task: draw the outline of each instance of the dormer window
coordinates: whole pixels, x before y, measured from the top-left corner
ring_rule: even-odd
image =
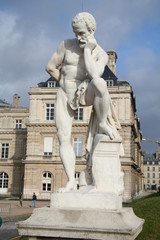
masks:
[[[58,87],[58,82],[54,81],[48,81],[47,86],[47,87],[52,88]]]
[[[106,80],[107,87],[113,86],[113,80]]]

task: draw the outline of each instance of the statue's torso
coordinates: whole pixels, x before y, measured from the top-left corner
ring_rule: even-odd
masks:
[[[88,78],[90,78],[89,77],[86,70],[84,58],[84,49],[79,48],[79,47],[76,40],[72,39],[74,40],[69,40],[71,41],[66,48],[62,65],[61,72],[60,86],[63,88],[66,93],[74,93],[81,82]],[[97,54],[94,53],[95,57],[94,55],[95,60],[97,56],[96,57]]]

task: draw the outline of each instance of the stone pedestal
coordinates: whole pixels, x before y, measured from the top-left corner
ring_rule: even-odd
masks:
[[[65,239],[85,239],[118,240],[131,240],[135,239],[142,229],[144,220],[136,217],[131,208],[122,208],[123,179],[123,175],[121,171],[119,156],[119,150],[121,142],[120,140],[115,140],[113,141],[109,140],[107,136],[101,135],[97,135],[95,139],[92,158],[92,177],[93,181],[92,185],[86,186],[79,189],[81,190],[64,193],[56,193],[52,194],[51,199],[50,208],[35,209],[31,217],[25,221],[17,223],[18,230],[20,235],[24,235],[29,237],[29,239],[58,239],[56,238]]]
[[[57,208],[43,208],[39,209],[35,209],[31,217],[25,221],[17,223],[18,230],[20,235],[27,236],[31,239],[47,240],[48,239],[85,239],[118,240],[131,240],[135,239],[142,229],[144,221],[140,218],[136,217],[131,208],[123,208],[120,210],[114,211],[110,210],[94,209]]]
[[[95,209],[114,210],[121,209],[122,207],[122,196],[117,196],[115,193],[111,192],[110,193],[104,192],[96,192],[94,188],[90,187],[85,188],[79,190],[79,191],[64,193],[63,194],[57,193],[51,195],[51,208],[63,208],[67,209],[68,208],[91,209]]]
[[[108,136],[100,134],[97,134],[94,140],[93,152],[92,159],[92,170],[93,186],[95,186],[98,192],[99,191],[104,192],[113,193],[118,196],[122,194],[124,190],[123,181],[123,172],[121,172],[121,166],[119,156],[120,147],[121,143],[121,139],[110,140]]]

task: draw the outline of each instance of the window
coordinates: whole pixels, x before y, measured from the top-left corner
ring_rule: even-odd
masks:
[[[155,171],[155,167],[153,167],[152,170]]]
[[[150,183],[150,180],[147,180],[147,183]]]
[[[159,170],[160,172],[160,168],[159,166]]]
[[[22,120],[20,119],[16,119],[15,124],[15,128],[17,129],[21,129],[22,127]]]
[[[152,162],[152,165],[156,164],[154,163],[156,162]]]
[[[150,178],[150,173],[147,173],[147,178]]]
[[[50,172],[45,172],[42,177],[42,190],[46,192],[51,192],[51,178],[52,176]]]
[[[6,192],[8,188],[8,174],[4,172],[0,172],[0,192],[3,192],[1,191]]]
[[[153,183],[155,183],[155,180],[153,180]]]
[[[149,162],[146,163],[149,165]]]
[[[160,177],[160,172],[159,174],[159,179]]]
[[[8,158],[9,150],[9,144],[7,143],[2,143],[2,147],[1,158],[5,159]]]
[[[74,119],[77,120],[83,120],[83,107],[79,107],[75,112],[75,114]]]
[[[53,139],[52,137],[45,137],[44,140],[44,155],[47,156],[51,156],[52,154]]]
[[[150,167],[147,167],[147,171],[150,171]]]
[[[108,87],[113,86],[113,80],[107,80],[106,83]]]
[[[155,177],[155,173],[154,172],[152,176],[153,176],[154,179]]]
[[[46,120],[53,120],[54,118],[54,104],[46,104]]]
[[[74,151],[76,156],[79,157],[83,156],[82,155],[82,138],[74,138],[74,144],[73,142],[74,147]]]
[[[48,81],[47,86],[47,87],[54,88],[59,86],[58,82],[56,81]]]

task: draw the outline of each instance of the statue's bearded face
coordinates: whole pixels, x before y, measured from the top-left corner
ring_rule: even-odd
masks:
[[[80,21],[82,22],[77,23],[73,30],[75,34],[79,44],[80,48],[84,48],[86,43],[87,43],[89,38],[92,36],[93,36],[93,31],[88,30],[87,26],[86,26],[85,22],[84,22]]]

